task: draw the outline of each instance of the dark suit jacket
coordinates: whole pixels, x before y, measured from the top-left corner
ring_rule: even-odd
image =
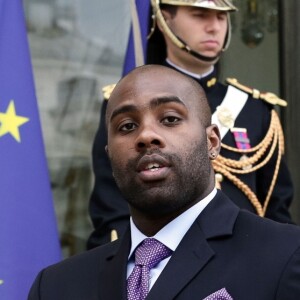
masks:
[[[148,295],[147,300],[170,299],[190,300],[195,299],[202,299],[225,287],[234,300],[266,300],[270,299],[287,300],[295,300],[300,299],[300,229],[294,225],[286,225],[258,217],[251,213],[241,210],[226,197],[222,192],[218,192],[216,196],[200,215],[186,234]],[[94,249],[43,270],[38,276],[30,292],[29,300],[87,300],[98,299],[117,300],[126,299],[126,276],[127,260],[130,247],[130,234],[128,230],[123,239]]]

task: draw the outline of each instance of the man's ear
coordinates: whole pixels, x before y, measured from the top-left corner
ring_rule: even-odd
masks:
[[[214,160],[218,155],[220,151],[221,145],[221,141],[219,129],[218,129],[217,125],[213,124],[206,128],[207,140],[208,153],[211,160]]]

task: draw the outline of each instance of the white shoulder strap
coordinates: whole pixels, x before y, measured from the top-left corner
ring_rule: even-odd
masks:
[[[230,85],[229,84],[227,91],[227,92],[222,102],[219,107],[226,109],[226,111],[230,111],[230,117],[233,122],[233,124],[246,103],[248,98],[248,94]],[[231,127],[232,126],[227,126],[223,124],[222,123],[219,118],[217,110],[213,113],[212,118],[212,124],[216,124],[219,128],[221,136],[222,140],[226,134]]]

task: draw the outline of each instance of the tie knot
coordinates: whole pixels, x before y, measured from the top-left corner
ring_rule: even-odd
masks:
[[[160,242],[153,238],[146,238],[137,248],[135,252],[135,264],[137,265],[148,266],[150,269],[154,267],[162,260],[166,258],[171,255],[172,251],[170,249]]]

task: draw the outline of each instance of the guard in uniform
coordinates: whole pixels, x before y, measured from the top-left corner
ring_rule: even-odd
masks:
[[[217,80],[216,64],[222,52],[226,50],[230,41],[230,13],[236,11],[236,7],[228,0],[151,0],[153,22],[148,43],[147,63],[156,63],[166,65],[194,78],[205,90],[213,115],[211,121],[219,126],[222,140],[221,154],[212,162],[216,175],[216,186],[224,192],[240,207],[262,216],[284,223],[291,223],[289,208],[293,195],[293,188],[289,172],[284,157],[284,138],[278,115],[274,109],[275,105],[286,106],[286,102],[275,95],[270,93],[264,93],[241,84],[235,79],[229,78],[224,85]],[[109,161],[105,151],[107,140],[105,124],[105,113],[108,102],[104,100],[101,113],[100,126],[95,138],[93,149],[93,165],[95,176],[95,185],[91,196],[89,211],[95,229],[88,241],[88,249],[115,239],[122,235],[126,228],[129,220],[129,212],[127,204],[120,193],[114,181]],[[181,34],[180,24],[176,24],[172,19],[181,6],[193,10],[192,16],[203,18],[207,17],[206,12],[213,11],[218,19],[226,18],[226,33],[223,46],[215,56],[203,54],[187,44]],[[193,57],[194,63],[206,66],[209,71],[204,74],[196,74],[188,65],[184,67],[184,60],[186,56]],[[179,65],[172,61],[172,54],[168,51],[171,47],[175,51],[182,51],[183,58]],[[104,87],[104,96],[107,101],[113,86]]]

